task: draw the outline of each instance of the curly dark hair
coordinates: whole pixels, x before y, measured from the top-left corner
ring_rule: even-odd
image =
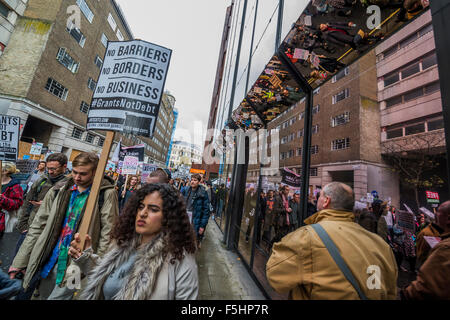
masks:
[[[137,214],[140,203],[144,200],[146,196],[154,192],[158,192],[163,200],[163,207],[162,232],[168,233],[168,243],[165,250],[164,257],[169,253],[172,255],[171,263],[182,259],[184,250],[189,253],[195,253],[196,247],[195,233],[187,215],[185,202],[179,191],[169,185],[157,183],[159,184],[148,184],[143,187],[134,193],[127,202],[122,213],[115,224],[111,235],[111,239],[116,241],[118,246],[123,247],[129,245],[136,235],[135,224]]]

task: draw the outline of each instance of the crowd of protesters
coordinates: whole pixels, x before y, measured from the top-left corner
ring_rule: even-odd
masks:
[[[5,232],[20,231],[20,236],[8,274],[0,273],[0,299],[40,300],[102,299],[111,300],[180,299],[196,299],[198,295],[198,273],[194,254],[200,247],[211,212],[215,204],[215,192],[201,175],[195,174],[189,179],[172,179],[169,169],[156,168],[143,182],[140,174],[124,176],[111,171],[105,172],[94,209],[83,249],[79,231],[96,172],[99,160],[96,154],[83,152],[73,160],[71,170],[67,170],[68,158],[62,153],[53,153],[42,161],[24,184],[12,177],[18,172],[14,163],[3,162],[2,173],[2,193],[0,197],[0,237]],[[69,286],[72,274],[69,270],[80,270],[81,288]]]
[[[98,156],[92,153],[81,153],[73,160],[71,171],[67,169],[68,159],[64,154],[56,153],[47,157],[46,162],[41,162],[24,187],[13,177],[18,171],[14,163],[4,162],[2,168],[2,193],[0,197],[0,233],[12,232],[14,228],[21,233],[8,274],[0,273],[0,299],[37,300],[103,299],[109,300],[176,299],[196,299],[198,295],[198,272],[194,254],[200,249],[211,214],[220,218],[224,213],[228,191],[224,184],[214,186],[199,174],[194,174],[188,179],[173,179],[169,170],[158,168],[141,181],[141,175],[120,176],[111,171],[105,172],[94,208],[92,220],[82,248],[79,230],[98,165]],[[288,185],[258,195],[254,184],[246,190],[243,214],[247,228],[245,232],[247,242],[256,222],[260,224],[259,239],[266,243],[270,258],[267,263],[267,280],[277,292],[288,292],[291,299],[450,299],[449,283],[450,261],[450,200],[441,204],[434,216],[414,213],[415,229],[411,230],[399,223],[399,212],[387,202],[377,198],[364,209],[354,209],[354,192],[348,185],[335,182],[327,185],[310,196],[305,215],[301,207],[300,193],[291,191]],[[409,272],[417,278],[406,287],[397,288],[398,272]],[[69,286],[73,273],[68,270],[80,270],[80,287]],[[372,270],[382,278],[373,280],[372,287],[368,285]],[[256,215],[255,207],[261,210]]]

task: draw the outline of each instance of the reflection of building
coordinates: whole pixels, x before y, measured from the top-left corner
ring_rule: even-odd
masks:
[[[215,127],[216,121],[218,116],[218,112],[219,100],[221,92],[227,49],[230,33],[232,12],[233,10],[233,4],[227,8],[221,45],[220,50],[215,82],[211,104],[207,129],[212,131]],[[206,179],[216,178],[219,171],[219,164],[215,164],[207,165],[204,160],[201,166],[195,166],[199,169],[204,169],[206,172]],[[205,141],[205,148],[212,142],[214,137],[212,135],[210,141]]]
[[[199,146],[182,141],[175,141],[173,144],[169,163],[171,168],[175,168],[181,165],[192,167],[190,166],[194,163],[201,163],[202,159],[202,151]]]
[[[6,0],[0,0],[0,57],[8,44],[11,35],[14,30],[16,24],[19,17],[22,16],[25,10],[27,1],[25,0],[10,1]]]
[[[333,181],[338,181],[346,183],[354,188],[355,195],[358,200],[373,190],[377,190],[381,197],[398,193],[393,186],[382,183],[393,173],[381,162],[379,136],[379,112],[377,108],[376,88],[373,84],[376,80],[375,55],[373,51],[362,58],[336,75],[332,79],[314,92],[313,120],[310,179],[310,190]],[[278,130],[279,136],[279,141],[273,141],[269,137],[269,150],[274,144],[279,143],[280,157],[280,167],[294,168],[300,174],[302,159],[302,150],[304,131],[304,113],[305,103],[303,99],[273,121],[268,126],[268,131]],[[269,183],[281,183],[281,173],[268,178]],[[256,176],[256,173],[249,172],[251,176]]]
[[[378,92],[381,114],[381,130],[382,152],[385,156],[406,157],[412,152],[445,153],[444,123],[442,113],[442,106],[435,43],[430,11],[426,13],[403,28],[376,48],[377,60]],[[408,197],[406,192],[402,192],[402,202],[406,202]],[[426,203],[424,189],[419,196]],[[391,180],[388,184],[399,185],[398,180]],[[445,177],[445,172],[441,175]]]
[[[108,40],[119,41],[133,39],[133,35],[120,8],[114,0],[102,1],[93,1],[79,0],[73,1],[29,0],[25,12],[16,20],[16,26],[10,37],[8,45],[0,59],[0,109],[1,113],[19,116],[22,124],[20,150],[21,157],[29,152],[31,141],[41,142],[52,151],[65,153],[71,161],[82,151],[100,152],[105,140],[104,131],[86,131],[85,126],[90,103],[102,65]],[[116,141],[122,138],[122,145],[146,144],[146,156],[151,161],[164,166],[171,137],[165,134],[173,128],[173,104],[164,96],[153,139],[116,134]],[[75,3],[79,6],[81,18],[80,28],[67,22],[71,16],[66,9]],[[12,3],[19,1],[6,1]]]

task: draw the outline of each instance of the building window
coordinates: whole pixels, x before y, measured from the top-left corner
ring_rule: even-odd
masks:
[[[310,176],[318,176],[318,168],[310,168]]]
[[[403,135],[403,128],[399,128],[395,129],[389,130],[386,131],[387,135],[387,139],[397,138],[398,137],[402,137]]]
[[[319,131],[319,125],[316,125],[312,127],[312,134],[317,134]]]
[[[398,51],[398,44],[396,44],[396,45],[390,48],[383,52],[383,55],[384,59],[385,59],[392,55],[396,52]]]
[[[116,35],[119,41],[124,41],[124,37],[120,30],[118,29],[116,33]]]
[[[337,94],[332,97],[332,104],[335,104],[349,97],[349,89],[347,88]]]
[[[296,117],[292,118],[291,118],[289,122],[289,125],[293,125],[296,121]]]
[[[413,34],[402,41],[400,43],[400,48],[404,48],[405,47],[416,40],[418,37],[418,36],[417,32]]]
[[[48,78],[47,85],[46,83],[45,89],[49,92],[56,96],[65,101],[67,98],[68,93],[68,89],[55,80],[51,78]]]
[[[338,81],[343,78],[349,74],[349,68],[347,67],[338,72],[337,74],[332,77],[332,83],[334,83]]]
[[[99,147],[103,147],[105,140],[104,138],[100,137],[98,141],[98,145]]]
[[[391,75],[384,76],[384,87],[388,86],[397,82],[400,80],[398,71],[393,74],[389,74]]]
[[[74,127],[74,129],[72,133],[72,137],[77,139],[81,139],[83,132],[84,131],[76,127]]]
[[[423,96],[423,87],[419,87],[421,88],[418,88],[409,92],[404,95],[404,99],[405,103],[408,101],[419,98],[419,97]]]
[[[106,48],[108,43],[108,39],[105,34],[102,34],[101,41],[105,48]]]
[[[86,142],[91,143],[93,143],[95,137],[96,136],[88,132],[86,136]]]
[[[427,124],[428,128],[428,131],[432,131],[444,128],[444,123],[443,118],[439,118],[441,119],[431,120],[429,120]]]
[[[424,123],[420,123],[418,124],[417,124],[405,127],[405,135],[411,135],[419,133],[425,132],[425,128]]]
[[[77,0],[77,4],[80,8],[87,20],[91,23],[92,23],[94,16],[93,12],[91,10],[85,1],[86,0]]]
[[[82,47],[84,47],[85,42],[86,38],[80,30],[76,28],[74,24],[71,24],[73,25],[69,28],[66,28],[66,29],[70,34],[77,42]]]
[[[4,16],[6,18],[8,17],[9,13],[10,10],[1,2],[0,3],[0,15]]]
[[[89,106],[90,108],[89,104],[85,103],[87,102],[82,101],[80,106],[80,110],[82,113],[86,113],[87,114],[89,110]]]
[[[302,156],[302,148],[297,148],[297,156]]]
[[[428,25],[419,30],[419,37],[420,37],[426,34],[431,31],[433,31],[433,28],[432,24],[428,24]]]
[[[436,53],[434,53],[430,55],[424,58],[423,57],[422,64],[422,69],[425,70],[437,64],[437,58]]]
[[[97,83],[91,78],[89,76],[88,83],[88,88],[92,90],[93,91],[94,91]]]
[[[420,64],[421,63],[417,62],[411,65],[410,65],[401,71],[401,74],[402,80],[410,76],[420,72]]]
[[[317,105],[313,107],[312,112],[313,115],[319,112],[320,110],[320,105]]]
[[[103,61],[97,54],[94,62],[97,67],[101,69],[103,62]]]
[[[386,100],[386,108],[388,108],[402,103],[402,96],[400,95],[401,96],[394,97],[390,99]]]
[[[430,84],[426,86],[425,87],[425,94],[430,94],[437,91],[440,91],[440,85],[439,81]]]
[[[313,95],[315,95],[319,94],[320,90],[320,87],[316,88],[313,92]]]
[[[59,62],[73,73],[75,73],[78,71],[79,67],[79,63],[77,62],[67,53],[65,48],[60,48],[58,52],[57,57],[58,62]]]
[[[339,139],[332,141],[332,146],[331,150],[339,150],[346,149],[350,147],[350,143],[349,138],[345,138],[343,139]]]
[[[311,147],[311,154],[317,154],[319,152],[319,148],[318,145],[315,145]]]
[[[332,118],[331,121],[331,126],[334,127],[341,125],[343,125],[349,122],[349,112],[346,112],[342,114]]]
[[[304,112],[301,112],[299,116],[299,120],[302,120],[304,117]]]
[[[113,31],[115,31],[117,27],[117,25],[111,13],[109,13],[107,20]]]
[[[304,133],[304,129],[302,129],[297,132],[297,137],[300,138],[302,137]]]
[[[295,153],[295,150],[290,150],[288,156],[288,158],[290,158],[294,157]]]

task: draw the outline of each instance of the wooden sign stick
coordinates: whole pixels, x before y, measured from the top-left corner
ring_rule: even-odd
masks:
[[[84,249],[86,237],[88,233],[89,229],[92,219],[94,209],[96,205],[100,189],[101,183],[104,177],[105,171],[106,166],[108,161],[110,151],[114,140],[115,132],[113,131],[107,131],[106,137],[93,182],[91,190],[88,198],[86,207],[81,224],[79,230],[81,242],[80,247]]]

